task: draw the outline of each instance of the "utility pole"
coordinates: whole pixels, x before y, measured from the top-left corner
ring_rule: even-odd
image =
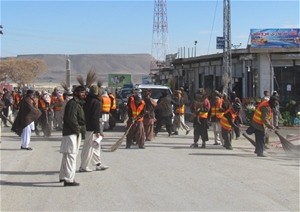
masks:
[[[225,43],[223,51],[223,76],[222,80],[223,86],[223,92],[228,93],[232,91],[232,68],[231,43],[231,24],[230,5],[230,0],[223,0],[223,35],[225,42]]]
[[[70,92],[71,88],[71,62],[69,56],[70,55],[67,55],[66,64],[66,84]]]
[[[152,44],[152,48],[151,52],[152,58],[150,68],[150,73],[157,72],[160,68],[164,66],[168,49],[168,28],[167,9],[166,0],[155,0],[154,3],[154,10],[153,25]]]

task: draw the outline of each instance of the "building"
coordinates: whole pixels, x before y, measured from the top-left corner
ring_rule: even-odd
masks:
[[[251,48],[250,45],[244,49],[232,49],[232,64],[231,69],[232,83],[232,90],[236,91],[237,95],[241,98],[250,97],[262,97],[265,90],[272,92],[276,90],[281,97],[281,101],[286,102],[290,100],[300,100],[300,48],[269,48],[267,49]],[[183,58],[179,58],[175,59],[170,67],[161,69],[159,76],[156,76],[156,84],[165,84],[171,81],[175,82],[175,88],[184,87],[190,94],[191,99],[193,92],[199,88],[203,87],[207,90],[217,90],[222,91],[222,79],[223,53],[216,53],[218,54],[206,55],[197,57]]]

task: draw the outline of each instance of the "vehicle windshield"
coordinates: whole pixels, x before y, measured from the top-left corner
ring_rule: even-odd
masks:
[[[127,96],[132,94],[132,90],[130,89],[125,89],[121,91],[121,98],[127,98]]]
[[[171,93],[169,89],[163,89],[155,88],[151,88],[151,91],[152,95],[151,93],[151,98],[156,99],[158,99],[162,96],[163,92],[167,92],[169,96],[170,94],[171,96]],[[143,87],[142,90],[144,90]]]

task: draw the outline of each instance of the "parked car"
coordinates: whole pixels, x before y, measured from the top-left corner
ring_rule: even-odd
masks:
[[[162,96],[163,92],[167,91],[168,95],[172,95],[172,93],[171,89],[167,86],[160,85],[144,84],[139,84],[135,86],[137,87],[135,88],[139,88],[143,91],[147,89],[151,89],[151,99],[152,97],[155,101],[159,101],[157,100]]]

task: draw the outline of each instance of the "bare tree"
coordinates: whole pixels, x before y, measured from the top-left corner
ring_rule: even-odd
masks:
[[[20,86],[24,86],[29,83],[31,83],[41,74],[47,71],[47,67],[44,61],[43,60],[35,59],[24,59],[8,58],[10,59],[1,60],[0,63],[0,79],[2,80],[6,78],[8,78],[19,85]]]

